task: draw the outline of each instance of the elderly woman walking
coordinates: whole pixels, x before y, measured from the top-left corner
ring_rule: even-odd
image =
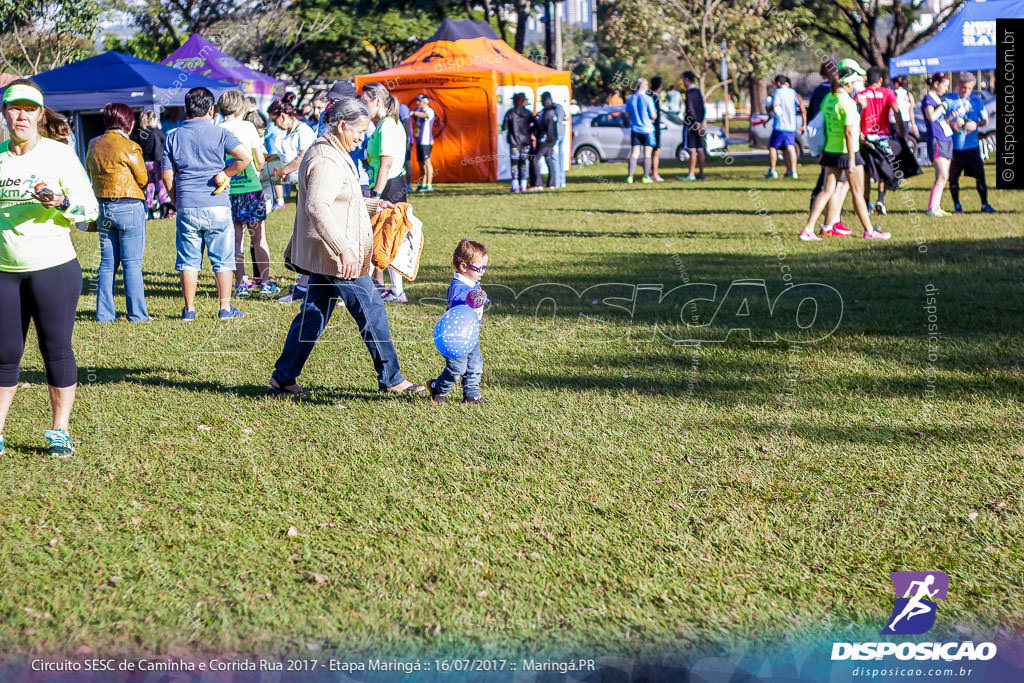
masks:
[[[401,373],[384,303],[376,292],[370,275],[373,244],[370,214],[393,205],[378,198],[364,198],[350,153],[359,145],[370,122],[368,109],[360,100],[345,98],[332,103],[322,116],[327,131],[305,153],[298,171],[298,201],[293,234],[285,253],[286,262],[299,272],[309,274],[309,287],[299,311],[292,324],[270,380],[270,394],[308,394],[296,381],[314,347],[324,330],[339,298],[355,320],[374,364],[380,390],[396,394],[425,394],[425,387],[406,380]]]

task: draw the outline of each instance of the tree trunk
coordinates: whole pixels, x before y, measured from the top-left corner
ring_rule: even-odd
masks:
[[[765,112],[763,101],[767,94],[764,81],[752,74],[749,78],[750,110],[750,114],[761,113]]]
[[[529,8],[519,5],[516,10],[517,22],[514,48],[517,52],[522,53],[525,47],[525,40],[526,26],[529,16]]]
[[[491,4],[491,0],[483,0],[484,20],[489,24],[491,23],[492,11]]]
[[[464,0],[464,6],[467,16],[471,20],[475,20],[475,16],[473,12],[471,4],[471,0]]]

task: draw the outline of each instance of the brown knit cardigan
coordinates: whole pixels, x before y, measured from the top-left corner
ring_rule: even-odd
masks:
[[[363,198],[355,165],[348,152],[344,151],[333,135],[327,133],[307,149],[298,171],[298,199],[293,234],[284,253],[286,261],[306,272],[341,278],[341,254],[349,250],[359,261],[359,277],[370,273],[373,242],[370,214],[378,211],[379,198]]]

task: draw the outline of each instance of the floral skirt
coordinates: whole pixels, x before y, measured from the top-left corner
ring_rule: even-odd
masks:
[[[266,203],[261,190],[253,192],[230,195],[232,218],[234,222],[246,224],[251,223],[257,223],[265,220],[267,216]]]

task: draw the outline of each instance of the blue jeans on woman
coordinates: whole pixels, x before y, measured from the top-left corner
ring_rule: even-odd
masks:
[[[146,208],[142,200],[120,201],[99,200],[98,227],[101,257],[98,274],[96,318],[101,322],[111,322],[115,320],[114,279],[119,266],[123,269],[123,276],[128,319],[133,322],[142,322],[150,319],[146,305],[142,269],[142,262],[145,246],[146,224]]]
[[[378,376],[379,388],[383,390],[402,384],[405,380],[401,373],[398,359],[391,336],[385,306],[369,275],[349,280],[314,274],[309,277],[308,289],[299,312],[291,324],[281,355],[276,363],[273,378],[283,388],[295,383],[316,343],[322,334],[339,300],[343,303],[358,325],[360,333],[371,356]]]

